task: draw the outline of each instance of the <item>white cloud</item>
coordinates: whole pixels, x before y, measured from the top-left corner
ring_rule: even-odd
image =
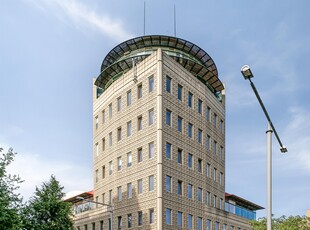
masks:
[[[87,191],[92,190],[92,176],[86,165],[82,166],[78,166],[74,163],[62,162],[60,158],[60,160],[53,160],[51,156],[50,159],[46,159],[46,155],[44,158],[36,154],[22,153],[24,152],[20,151],[15,158],[14,162],[10,165],[8,169],[10,173],[19,175],[24,182],[20,184],[19,192],[23,196],[25,201],[32,196],[35,191],[36,186],[40,187],[44,181],[48,181],[51,175],[55,175],[57,179],[64,188],[64,192],[67,192],[75,190],[80,190]],[[8,151],[5,148],[4,151]]]
[[[283,156],[283,163],[288,166],[295,168],[303,169],[310,172],[310,155],[309,150],[310,136],[309,132],[310,126],[309,119],[310,115],[310,111],[304,108],[295,106],[290,108],[291,118],[290,116],[290,121],[286,127],[284,133],[284,139],[290,144],[287,144],[288,152],[284,158]]]
[[[134,36],[125,29],[121,20],[114,18],[112,18],[106,15],[101,15],[97,13],[93,10],[89,8],[85,5],[75,0],[52,0],[54,1],[46,0],[37,1],[35,0],[25,0],[29,3],[34,5],[46,13],[52,12],[56,17],[63,18],[64,15],[79,28],[81,28],[84,30],[88,30],[90,27],[100,31],[105,35],[116,41],[123,41]]]

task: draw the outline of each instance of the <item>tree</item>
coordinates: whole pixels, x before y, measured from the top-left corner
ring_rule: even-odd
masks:
[[[12,175],[7,172],[7,168],[13,161],[16,154],[11,147],[6,154],[1,152],[4,150],[0,146],[0,153],[2,153],[0,158],[0,229],[11,229],[13,230],[21,228],[21,221],[20,210],[22,206],[22,198],[20,198],[20,194],[16,193],[19,187],[19,184],[23,182],[18,175]]]
[[[288,217],[284,216],[280,216],[282,217],[272,219],[272,229],[275,230],[310,230],[310,218],[305,216],[301,217],[302,216],[290,216]],[[267,222],[266,218],[259,218],[258,220],[254,220],[250,222],[250,224],[253,228],[253,230],[266,230],[267,228],[266,226]]]
[[[36,191],[33,196],[30,200],[27,206],[24,210],[24,229],[46,230],[73,229],[72,214],[71,204],[63,201],[62,198],[64,197],[65,193],[62,192],[63,188],[53,175],[52,175],[49,181],[42,184],[41,188],[36,187]]]

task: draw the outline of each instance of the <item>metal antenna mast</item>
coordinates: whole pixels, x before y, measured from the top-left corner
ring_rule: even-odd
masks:
[[[176,38],[176,8],[174,3],[174,35]]]

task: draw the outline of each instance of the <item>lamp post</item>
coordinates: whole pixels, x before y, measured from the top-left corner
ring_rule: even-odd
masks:
[[[251,80],[254,76],[249,66],[245,65],[241,68],[241,72],[245,80],[249,80],[252,88],[266,117],[268,122],[268,128],[266,132],[267,136],[267,230],[271,230],[272,222],[272,132],[274,132],[280,146],[280,150],[283,154],[287,152],[287,148],[283,145],[275,129],[273,124],[263,103],[254,84]]]
[[[113,207],[112,205],[99,202],[94,201],[92,200],[86,199],[80,196],[77,196],[76,199],[82,200],[93,203],[98,204],[109,207],[110,208],[109,213],[110,211],[110,217],[111,221],[110,226],[110,230],[113,230]]]

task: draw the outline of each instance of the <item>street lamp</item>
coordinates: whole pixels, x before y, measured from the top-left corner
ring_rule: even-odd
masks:
[[[85,201],[93,203],[98,204],[109,207],[110,208],[109,213],[110,211],[110,217],[111,221],[110,226],[110,230],[113,230],[113,207],[112,205],[99,202],[87,199],[83,198],[85,197],[77,196],[76,199]]]
[[[267,134],[267,230],[271,230],[272,212],[272,132],[274,132],[280,146],[280,150],[283,154],[287,152],[287,148],[283,145],[275,129],[266,109],[262,101],[254,84],[251,80],[254,76],[249,66],[245,65],[241,68],[241,72],[245,80],[249,80],[252,88],[256,96],[265,115],[268,121],[268,128],[266,132]]]

